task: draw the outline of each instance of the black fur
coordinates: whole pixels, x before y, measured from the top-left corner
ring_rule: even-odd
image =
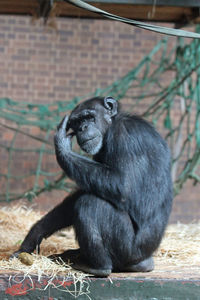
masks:
[[[23,251],[32,252],[42,240],[61,228],[73,225],[75,229],[77,238],[80,246],[78,268],[100,276],[107,276],[113,270],[138,270],[147,271],[151,270],[152,260],[149,264],[151,256],[160,244],[171,210],[172,196],[172,185],[170,171],[170,152],[166,143],[158,133],[148,122],[137,116],[129,115],[123,112],[118,112],[117,104],[113,98],[93,98],[81,104],[71,113],[70,118],[66,117],[59,126],[55,138],[55,146],[58,163],[68,176],[78,184],[79,190],[69,196],[59,205],[33,226],[17,254]],[[72,135],[76,135],[81,147],[94,155],[92,160],[72,152],[70,142]],[[74,131],[71,136],[65,133],[71,127]],[[87,115],[91,111],[93,115]]]

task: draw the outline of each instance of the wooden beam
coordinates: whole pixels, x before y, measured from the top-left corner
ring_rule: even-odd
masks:
[[[104,0],[91,0],[87,1],[93,4],[97,7],[117,15],[137,20],[145,20],[162,22],[185,23],[193,19],[196,19],[199,15],[199,9],[192,7],[197,1],[193,0],[186,1],[173,0],[173,2],[178,2],[184,4],[184,6],[169,6],[169,2],[171,4],[171,0],[167,1],[168,6],[158,5],[157,4],[162,4],[167,2],[162,0],[157,0],[156,5],[153,10],[153,5],[146,5],[145,3],[153,2],[153,0],[110,0],[112,1]],[[0,14],[20,14],[36,16],[41,16],[40,5],[38,0],[0,0]],[[76,7],[63,1],[57,0],[59,1],[54,2],[53,11],[53,15],[57,16],[66,17],[78,17],[97,18],[101,18],[96,14]],[[186,6],[190,4],[190,8]],[[142,4],[135,4],[140,3]]]
[[[0,0],[0,14],[19,14],[36,15],[38,11],[39,14],[39,2],[36,0],[28,0],[30,1],[24,0]]]
[[[199,0],[160,0],[156,0],[156,5],[161,6],[169,6],[186,7],[200,7],[200,3]],[[88,0],[91,4],[100,2],[100,3],[123,4],[142,5],[153,5],[155,1],[153,0]]]
[[[140,20],[144,20],[164,22],[178,22],[186,19],[189,20],[194,17],[194,12],[192,8],[180,7],[170,7],[156,6],[153,14],[152,6],[148,5],[142,6],[144,5],[120,4],[102,3],[99,2],[94,5],[99,8],[107,11],[114,14],[133,19]],[[93,13],[76,7],[72,5],[67,3],[63,4],[62,2],[58,2],[56,6],[57,11],[59,16],[88,17],[92,17],[99,18],[99,16]]]

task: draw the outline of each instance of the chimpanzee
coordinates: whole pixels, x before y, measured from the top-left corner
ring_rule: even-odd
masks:
[[[170,152],[166,143],[153,126],[139,116],[127,114],[119,110],[118,102],[111,97],[96,97],[79,104],[72,112],[70,116],[66,116],[59,125],[54,139],[57,161],[68,177],[75,181],[79,188],[73,193],[65,198],[63,202],[51,211],[32,227],[18,251],[14,253],[14,257],[23,251],[31,253],[42,240],[62,228],[70,226],[74,227],[76,235],[80,248],[75,250],[68,250],[58,256],[65,260],[70,259],[74,268],[102,277],[107,276],[113,271],[136,272],[145,272],[153,270],[154,266],[152,255],[160,243],[170,214],[172,201],[172,184],[170,172]],[[81,149],[93,156],[93,159],[82,156],[72,151],[71,140],[74,134]]]

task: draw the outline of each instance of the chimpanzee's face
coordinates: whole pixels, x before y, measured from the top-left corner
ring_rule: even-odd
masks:
[[[98,153],[102,147],[103,143],[103,139],[106,132],[108,128],[112,122],[112,118],[117,112],[113,115],[113,107],[111,101],[116,101],[111,98],[107,98],[107,102],[102,98],[95,98],[85,102],[78,105],[72,112],[69,118],[69,126],[74,132],[77,138],[77,141],[81,149],[90,154],[94,155]]]

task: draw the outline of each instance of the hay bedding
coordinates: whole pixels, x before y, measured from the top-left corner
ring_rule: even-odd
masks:
[[[40,251],[40,255],[34,255],[34,262],[32,266],[27,266],[21,263],[18,259],[8,260],[9,256],[18,248],[32,224],[42,217],[41,213],[33,210],[24,206],[17,206],[12,208],[4,207],[0,208],[0,270],[5,270],[4,272],[11,270],[21,271],[25,274],[35,274],[39,276],[46,275],[53,277],[64,274],[66,276],[73,277],[79,281],[83,281],[86,275],[81,272],[77,272],[63,262],[56,264],[45,257],[54,253],[60,253],[69,248],[77,248],[78,246],[75,240],[73,230],[62,230],[42,242]],[[183,224],[169,225],[159,249],[155,255],[155,259],[157,272],[165,272],[165,270],[176,270],[183,271],[184,267],[190,268],[190,270],[194,269],[196,271],[200,269],[200,223],[185,225]]]
[[[58,232],[42,242],[40,250],[40,255],[33,254],[33,264],[30,266],[23,264],[20,260],[16,258],[9,260],[11,254],[18,249],[25,236],[33,224],[42,217],[42,212],[37,212],[25,206],[20,205],[11,208],[5,207],[0,208],[0,273],[11,273],[9,281],[15,282],[15,273],[24,273],[24,278],[28,278],[30,284],[32,283],[30,290],[35,288],[32,280],[31,275],[36,275],[39,282],[44,275],[48,276],[48,283],[45,287],[46,290],[50,286],[63,292],[71,294],[74,298],[78,298],[81,295],[86,295],[90,300],[89,281],[84,279],[90,275],[72,269],[69,265],[60,260],[59,263],[55,263],[48,259],[47,256],[54,253],[60,253],[70,248],[77,248],[78,246],[75,240],[73,229],[67,231],[65,230]],[[68,288],[65,283],[70,277],[74,284],[72,288]],[[62,283],[60,279],[59,275],[62,275]]]

